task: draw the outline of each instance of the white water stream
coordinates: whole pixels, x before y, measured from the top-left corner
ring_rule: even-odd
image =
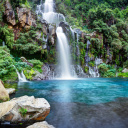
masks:
[[[43,19],[47,21],[48,23],[53,24],[53,23],[57,25],[55,26],[58,26],[56,30],[57,38],[57,42],[58,46],[59,56],[58,58],[60,70],[59,70],[58,74],[60,74],[59,78],[62,79],[71,79],[75,77],[76,76],[75,69],[73,73],[71,70],[72,69],[71,66],[71,61],[70,50],[67,37],[66,36],[64,32],[63,31],[62,27],[59,26],[59,24],[61,21],[65,21],[65,18],[63,14],[57,13],[56,13],[54,8],[54,4],[53,0],[45,0],[45,3],[41,3],[43,2],[41,1],[40,5],[37,5],[37,9],[36,13],[37,13],[39,19]]]
[[[15,69],[18,76],[19,83],[20,82],[27,82],[27,80],[23,72],[23,70],[20,74],[17,69],[14,65],[13,65]]]
[[[58,68],[59,66],[59,70],[58,74],[60,74],[59,77],[59,79],[72,79],[77,77],[75,70],[78,72],[80,71],[76,69],[80,69],[82,70],[80,70],[83,75],[85,75],[82,69],[79,65],[78,64],[77,68],[71,68],[73,67],[71,63],[71,57],[70,48],[68,42],[68,40],[64,32],[63,33],[63,28],[59,26],[60,22],[63,21],[65,22],[65,18],[63,14],[57,13],[55,12],[54,5],[54,1],[52,0],[45,0],[44,4],[41,0],[40,5],[37,5],[37,9],[36,12],[38,16],[39,19],[42,20],[44,19],[45,20],[50,24],[56,24],[56,26],[58,26],[56,30],[57,40],[59,55],[59,63]],[[94,70],[92,67],[89,67],[88,63],[90,61],[90,57],[88,55],[90,42],[88,40],[87,43],[87,49],[85,58],[86,60],[86,66],[88,66],[89,68],[89,73],[91,77],[99,77],[98,69],[96,63],[96,67],[94,67]],[[70,30],[72,34],[73,39],[75,42],[75,32],[77,35],[76,34],[77,42],[77,46],[76,44],[77,52],[76,50],[78,59],[80,57],[79,44],[78,45],[79,39],[79,31],[74,31],[70,26]],[[43,40],[47,42],[48,41],[44,39],[44,37],[43,36]],[[78,62],[79,64],[79,59]]]
[[[57,24],[58,26],[61,21],[65,21],[65,18],[63,14],[57,13],[54,11],[54,4],[53,0],[45,0],[45,2],[43,5],[42,0],[41,1],[40,5],[37,5],[37,9],[36,12],[38,16],[39,20],[41,17],[41,19],[45,19],[47,22],[52,24],[53,23]]]
[[[70,68],[71,64],[70,59],[71,61],[70,56],[70,51],[68,43],[68,41],[65,34],[63,32],[62,27],[57,27],[56,34],[57,34],[57,38],[59,53],[60,53],[59,56],[61,71],[61,78],[65,79],[69,79],[72,78],[72,75],[70,70],[72,69]]]

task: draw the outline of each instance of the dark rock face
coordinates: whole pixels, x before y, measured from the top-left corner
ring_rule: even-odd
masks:
[[[18,18],[18,22],[16,23],[14,10],[13,10],[11,5],[9,1],[7,1],[9,0],[5,1],[5,14],[4,12],[5,19],[9,25],[13,26],[17,26],[21,28],[29,28],[31,26],[36,26],[36,16],[32,13],[30,9],[25,8],[21,8],[17,7],[16,11],[17,11]]]
[[[30,9],[24,8],[17,8],[18,19],[20,24],[20,27],[30,28],[30,26],[36,26],[36,20]]]
[[[67,22],[60,22],[59,26],[61,26],[62,27],[64,32],[66,33],[68,29],[69,31],[70,27]]]
[[[64,32],[68,38],[69,40],[71,35],[70,36],[71,32],[70,34],[70,27],[67,22],[60,22],[59,26],[61,26],[62,27]]]
[[[5,13],[4,14],[6,18],[6,20],[10,25],[14,26],[16,23],[15,18],[15,14],[13,10],[11,5],[8,0],[6,1],[5,2]]]
[[[49,43],[53,45],[55,44],[56,40],[56,26],[55,25],[51,25],[50,27],[49,25],[49,36],[48,40],[49,38]]]

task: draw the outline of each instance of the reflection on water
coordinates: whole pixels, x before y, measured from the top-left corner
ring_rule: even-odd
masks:
[[[115,79],[93,78],[87,78],[89,79],[72,80],[66,81],[68,80],[59,80],[41,81],[37,81],[25,83],[20,83],[18,86],[18,90],[15,96],[18,97],[24,95],[30,95],[28,96],[34,95],[35,97],[46,98],[49,102],[51,106],[51,112],[47,118],[46,117],[46,121],[51,124],[58,128],[127,128],[128,126],[128,106],[128,98],[127,100],[128,94],[128,80],[126,79],[121,79],[113,78]]]

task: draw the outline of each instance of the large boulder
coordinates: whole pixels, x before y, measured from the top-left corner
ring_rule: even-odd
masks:
[[[12,100],[2,103],[0,103],[0,121],[8,121],[14,123],[14,122],[16,123],[24,121],[24,122],[31,121],[43,121],[49,113],[50,111],[50,106],[48,102],[43,98],[36,98],[35,100],[34,96],[28,97],[30,96],[23,96],[21,97],[12,99]]]
[[[121,72],[125,73],[128,72],[128,69],[126,68]]]
[[[34,124],[27,127],[28,128],[56,128],[54,127],[51,125],[50,125],[45,121],[41,122],[34,123]]]
[[[8,93],[4,87],[2,81],[0,79],[0,101],[5,101],[9,100],[9,94]]]
[[[44,72],[41,73],[37,71],[36,70],[36,74],[33,78],[33,80],[43,80],[50,79],[50,68],[44,64],[42,67],[42,71]]]
[[[10,95],[16,92],[17,91],[13,88],[7,88],[6,90],[8,93]]]

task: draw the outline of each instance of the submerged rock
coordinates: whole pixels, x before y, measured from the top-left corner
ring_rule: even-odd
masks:
[[[5,89],[3,84],[1,80],[0,81],[0,101],[5,101],[9,100],[9,96],[7,90]]]
[[[16,123],[24,121],[24,122],[31,121],[40,121],[44,120],[49,113],[50,111],[50,106],[48,102],[43,98],[34,98],[34,96],[28,97],[30,96],[21,96],[23,97],[15,98],[7,102],[1,103],[0,104],[0,121],[8,121],[14,123],[14,122]]]
[[[34,124],[27,127],[28,128],[56,128],[54,127],[51,125],[50,125],[45,121],[41,122],[34,123]]]
[[[7,91],[9,95],[15,93],[17,91],[13,88],[7,88],[6,91]]]

